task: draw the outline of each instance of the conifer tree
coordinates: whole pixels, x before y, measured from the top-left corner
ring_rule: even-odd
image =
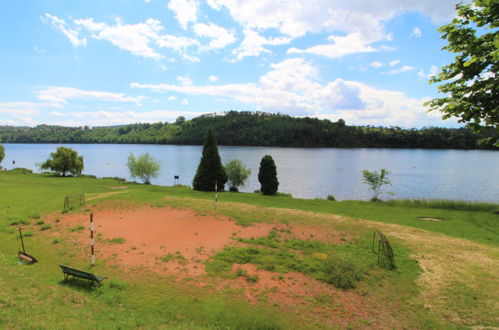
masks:
[[[202,156],[193,181],[193,187],[195,190],[206,191],[215,191],[215,181],[217,184],[217,189],[220,191],[224,190],[224,186],[227,181],[227,176],[219,155],[215,137],[211,128],[209,128],[206,135],[203,148]]]
[[[261,185],[260,191],[266,195],[273,195],[277,192],[279,184],[277,177],[277,171],[275,163],[273,159],[270,155],[265,155],[260,162],[260,166],[258,175],[258,179]]]

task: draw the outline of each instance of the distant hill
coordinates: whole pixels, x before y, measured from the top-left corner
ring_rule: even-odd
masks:
[[[259,112],[244,112],[231,111],[220,114],[207,114],[187,121],[180,116],[175,123],[146,123],[101,127],[70,127],[47,125],[40,125],[33,127],[0,126],[0,141],[4,143],[73,143],[170,144],[197,145],[202,144],[207,127],[211,126],[217,135],[219,145],[236,146],[318,147],[338,147],[342,148],[355,147],[418,148],[463,149],[494,149],[492,142],[479,144],[478,141],[493,136],[493,130],[477,134],[466,128],[452,129],[434,127],[419,129],[402,129],[397,127],[349,126],[341,119],[336,122],[314,118],[300,118],[284,115]]]

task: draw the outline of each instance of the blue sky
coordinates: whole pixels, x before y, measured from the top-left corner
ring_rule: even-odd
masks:
[[[3,0],[0,4],[0,85],[0,125],[26,125],[49,124],[102,126],[140,122],[173,121],[180,115],[190,118],[206,113],[234,110],[254,110],[337,120],[342,117],[348,124],[412,127],[437,126],[458,127],[456,120],[443,120],[438,112],[427,113],[423,101],[439,96],[436,85],[428,85],[428,77],[454,58],[441,49],[445,44],[436,29],[455,15],[454,1],[414,0],[308,0],[282,1],[272,0],[83,0],[79,1],[53,0]]]

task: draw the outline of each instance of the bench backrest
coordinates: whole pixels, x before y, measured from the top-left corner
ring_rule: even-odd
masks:
[[[82,278],[92,280],[99,281],[99,280],[94,274],[75,269],[67,266],[61,265],[59,265],[64,273]]]

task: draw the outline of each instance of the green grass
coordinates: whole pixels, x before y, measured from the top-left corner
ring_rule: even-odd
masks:
[[[0,242],[0,328],[77,328],[100,329],[126,328],[239,329],[324,328],[324,324],[306,323],[291,309],[283,310],[271,305],[255,306],[222,291],[199,288],[166,277],[145,272],[129,272],[99,263],[91,270],[81,248],[71,244],[65,231],[57,239],[42,231],[42,227],[48,225],[46,215],[61,213],[65,196],[78,193],[97,194],[109,192],[116,183],[115,179],[63,178],[32,174],[19,170],[0,173]],[[368,297],[380,308],[393,311],[402,328],[459,328],[444,316],[431,313],[419,300],[420,289],[415,282],[422,271],[402,240],[391,240],[395,250],[397,270],[389,271],[378,267],[370,248],[369,229],[352,220],[334,225],[349,232],[352,238],[340,245],[289,238],[282,231],[274,230],[267,237],[241,240],[247,246],[226,248],[206,263],[210,273],[216,276],[226,274],[233,263],[251,262],[261,268],[276,271],[285,280],[285,272],[298,271],[320,280]],[[218,214],[230,215],[245,224],[264,221],[293,222],[320,221],[302,214],[294,216],[279,213],[277,209],[291,209],[359,218],[414,227],[491,245],[498,244],[498,216],[489,212],[489,206],[446,206],[440,202],[380,202],[306,200],[280,196],[264,196],[257,194],[219,193]],[[213,214],[213,193],[197,192],[184,187],[165,187],[119,183],[130,188],[125,193],[89,202],[93,205],[103,200],[120,199],[163,207],[187,207]],[[489,280],[469,284],[461,293],[459,284],[449,286],[444,293],[450,296],[446,306],[486,326],[499,326],[494,320],[493,306],[481,302],[492,301],[497,288],[492,275],[474,270],[476,278]],[[76,281],[63,284],[59,263],[110,277],[101,288],[90,290],[86,284]],[[27,251],[41,261],[31,266],[19,265],[15,253],[19,246],[18,233],[13,225],[25,225],[24,236]],[[336,303],[326,296],[317,295],[311,298],[318,307]],[[427,222],[418,220],[420,216],[445,218],[443,222]],[[249,282],[260,281],[254,276],[241,274]],[[247,204],[249,208],[244,210],[237,205],[230,202]],[[174,254],[163,256],[169,260],[181,258]],[[50,233],[54,227],[45,229]],[[75,226],[74,230],[85,229]]]

